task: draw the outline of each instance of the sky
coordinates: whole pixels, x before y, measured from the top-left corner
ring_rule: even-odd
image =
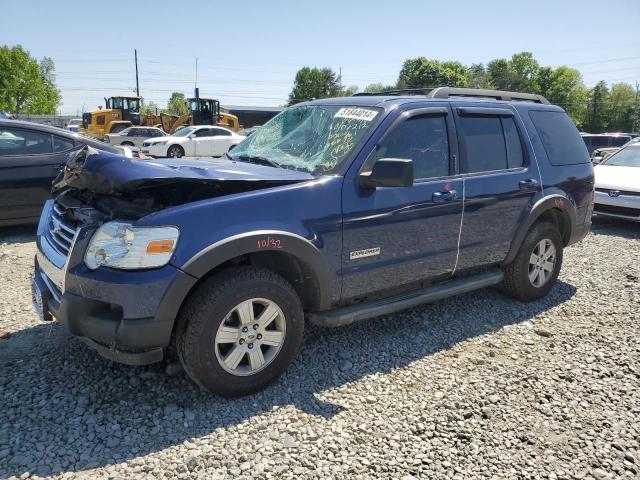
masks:
[[[133,94],[135,86],[134,48],[138,51],[140,96],[163,107],[173,90],[192,96],[196,80],[195,63],[198,58],[198,84],[201,96],[219,98],[223,105],[251,105],[274,106],[285,104],[297,70],[304,66],[329,67],[342,72],[342,85],[364,87],[371,83],[395,83],[404,59],[419,56],[441,60],[457,60],[467,65],[510,56],[521,51],[531,51],[541,65],[555,66],[566,65],[581,70],[586,86],[592,86],[599,80],[632,83],[640,80],[640,0],[589,0],[483,1],[353,0],[287,1],[281,0],[232,2],[143,0],[124,2],[25,0],[3,2],[0,17],[0,45],[21,45],[38,59],[49,55],[55,62],[58,87],[62,94],[61,114],[73,114],[96,108],[106,96]]]

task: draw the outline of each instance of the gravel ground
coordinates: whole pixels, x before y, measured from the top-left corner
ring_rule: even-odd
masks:
[[[161,365],[137,368],[118,365],[101,359],[57,325],[39,323],[30,304],[29,279],[34,251],[33,237],[27,229],[0,232],[0,469],[0,477],[117,478],[452,478],[575,479],[640,478],[640,225],[599,221],[586,241],[567,250],[559,283],[545,300],[528,304],[516,303],[491,288],[334,331],[309,326],[301,356],[277,384],[252,397],[230,400],[208,396],[193,385],[179,370]]]

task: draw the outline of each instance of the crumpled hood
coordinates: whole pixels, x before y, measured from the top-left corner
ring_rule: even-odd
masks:
[[[304,172],[221,159],[208,158],[196,159],[182,159],[174,158],[147,160],[136,160],[95,150],[91,148],[85,148],[68,161],[60,176],[53,183],[54,191],[69,187],[88,190],[98,194],[115,194],[130,191],[147,186],[187,181],[192,182],[268,182],[284,184],[314,179],[312,175]]]
[[[171,159],[135,160],[85,147],[70,159],[53,183],[52,194],[66,205],[94,207],[111,218],[138,218],[149,213],[165,208],[210,198],[306,181],[314,178],[310,173],[221,159],[206,158],[198,159]]]

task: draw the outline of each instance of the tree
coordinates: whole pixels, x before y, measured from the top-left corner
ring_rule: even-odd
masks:
[[[392,90],[396,89],[396,85],[385,85],[381,83],[372,83],[374,84],[370,84],[365,87],[364,92],[369,93],[378,93]]]
[[[588,89],[581,84],[569,92],[566,98],[567,105],[563,106],[572,120],[580,129],[584,129],[587,113],[587,107]]]
[[[417,57],[405,60],[399,75],[397,84],[399,88],[431,88],[441,86],[463,87],[467,85],[468,81],[468,77],[467,68],[459,62],[453,61],[441,62],[437,60],[430,60],[424,57]]]
[[[483,63],[476,63],[478,64],[473,64],[469,67],[467,72],[468,80],[468,87],[472,88],[476,88],[487,89],[492,87],[487,69],[485,67]]]
[[[177,92],[172,92],[172,93],[167,105],[166,112],[175,115],[186,115],[188,112],[185,96],[183,93]]]
[[[589,92],[587,98],[587,110],[584,128],[591,133],[600,133],[606,131],[608,125],[607,112],[607,106],[609,99],[609,91],[604,81],[599,81]]]
[[[558,105],[565,109],[574,122],[579,125],[583,124],[585,120],[587,91],[583,83],[581,75],[578,70],[563,66],[554,69],[547,67],[540,68],[538,74],[537,79],[534,79],[534,91],[546,97],[550,102]]]
[[[55,84],[55,69],[54,62],[46,56],[40,63],[19,45],[11,48],[4,46],[0,47],[0,109],[15,113],[48,114],[54,114],[60,103],[60,93]]]
[[[512,84],[512,73],[509,65],[509,61],[505,59],[497,59],[490,61],[487,65],[487,73],[490,84],[495,88],[499,90],[509,90]]]
[[[519,92],[531,92],[535,90],[536,80],[540,67],[537,61],[533,58],[533,54],[530,52],[522,52],[520,53],[514,54],[509,62],[509,67],[512,75],[511,79],[512,83],[511,90]]]
[[[503,90],[521,92],[532,92],[536,90],[536,83],[537,77],[540,67],[537,61],[533,58],[533,54],[529,52],[522,52],[514,54],[510,60],[502,59],[497,59],[490,61],[487,67],[490,82],[497,90]]]
[[[143,116],[152,115],[158,115],[160,112],[160,110],[155,102],[151,101],[147,103],[143,104],[140,110],[140,114]]]
[[[359,89],[357,85],[353,85],[348,87],[343,87],[339,89],[336,96],[342,97],[351,96],[358,92]]]
[[[302,67],[296,74],[293,88],[289,96],[289,105],[291,105],[313,99],[341,96],[341,91],[337,74],[331,68],[318,68]]]
[[[609,101],[606,108],[608,121],[607,129],[611,131],[632,132],[633,126],[632,115],[634,112],[636,94],[635,90],[630,84],[624,83],[612,84],[609,96]]]

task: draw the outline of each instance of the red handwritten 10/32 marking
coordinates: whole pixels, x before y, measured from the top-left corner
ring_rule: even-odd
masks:
[[[282,248],[281,241],[280,239],[271,238],[269,235],[268,237],[261,239],[257,240],[257,244],[258,248],[262,249],[263,248],[271,248],[280,249]]]

